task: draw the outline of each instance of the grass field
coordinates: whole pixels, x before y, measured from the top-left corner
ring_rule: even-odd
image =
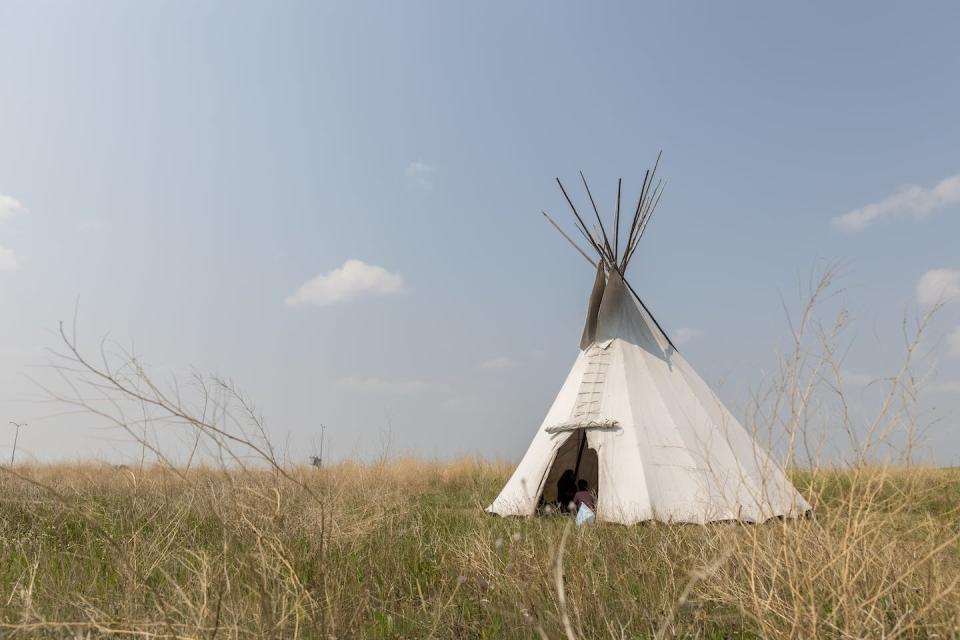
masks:
[[[960,473],[952,470],[866,468],[791,474],[799,488],[816,506],[814,519],[758,524],[599,526],[574,529],[567,518],[503,519],[482,512],[506,479],[510,466],[471,460],[444,463],[398,460],[379,464],[287,469],[288,478],[279,472],[118,468],[109,466],[20,466],[0,474],[0,620],[3,637],[360,638],[616,638],[957,637],[960,633]]]

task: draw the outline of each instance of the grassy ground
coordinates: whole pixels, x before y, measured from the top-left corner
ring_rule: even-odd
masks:
[[[69,466],[20,467],[0,474],[0,637],[404,638],[907,637],[960,637],[960,529],[960,473],[951,470],[870,468],[793,474],[798,487],[816,505],[815,519],[752,525],[601,525],[569,530],[561,557],[559,548],[569,521],[565,518],[501,519],[481,512],[508,476],[508,466],[471,461],[441,464],[404,460],[378,465],[342,465],[322,470],[293,468],[290,479],[274,473]]]

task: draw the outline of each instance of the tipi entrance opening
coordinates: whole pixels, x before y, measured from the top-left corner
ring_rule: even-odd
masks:
[[[574,478],[574,486],[579,479],[584,479],[588,482],[589,490],[596,495],[599,484],[599,467],[597,451],[589,446],[586,429],[580,428],[569,432],[568,437],[559,448],[551,466],[546,475],[542,490],[541,499],[543,504],[555,505],[559,502],[558,485],[565,471],[572,471]]]

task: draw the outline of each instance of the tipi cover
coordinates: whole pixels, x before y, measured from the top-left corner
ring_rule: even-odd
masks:
[[[679,353],[622,276],[628,260],[656,202],[657,190],[647,193],[648,174],[643,191],[652,202],[645,205],[643,193],[620,261],[619,246],[619,192],[614,245],[606,241],[606,231],[584,234],[600,255],[579,355],[559,393],[513,475],[487,511],[503,516],[529,516],[557,500],[557,483],[564,470],[574,470],[576,477],[587,479],[597,496],[598,520],[628,524],[649,520],[701,523],[722,520],[761,521],[778,516],[799,516],[811,509],[777,465],[753,439]]]

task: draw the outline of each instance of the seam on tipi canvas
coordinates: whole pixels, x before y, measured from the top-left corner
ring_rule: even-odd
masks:
[[[795,490],[786,478],[780,466],[731,413],[713,391],[688,364],[684,363],[677,369],[692,390],[698,390],[716,403],[717,411],[726,425],[713,424],[711,428],[719,432],[719,439],[730,453],[736,465],[735,469],[728,470],[736,472],[740,487],[748,493],[750,504],[746,503],[738,490],[735,502],[740,507],[756,510],[761,518],[778,515],[784,512],[780,504],[784,497],[779,494],[795,492]],[[752,470],[745,468],[743,459],[737,453],[731,438],[738,429],[736,436],[744,440],[748,448]],[[777,493],[777,500],[771,500],[771,490]],[[702,407],[698,392],[692,393]],[[709,411],[707,415],[713,421]]]
[[[646,504],[643,509],[653,519],[657,519],[658,506],[655,497],[661,496],[661,486],[658,475],[655,471],[655,461],[649,459],[645,452],[652,454],[655,448],[650,439],[649,425],[641,425],[639,416],[643,413],[638,411],[633,399],[630,383],[631,378],[627,369],[627,353],[630,348],[637,348],[642,354],[647,353],[642,348],[624,340],[620,339],[618,343],[618,363],[620,376],[623,381],[627,409],[630,414],[629,426],[633,433],[635,453],[639,462],[641,474],[644,479]],[[658,394],[658,401],[662,401]]]
[[[675,410],[684,422],[677,430],[695,466],[695,480],[701,485],[698,491],[699,500],[707,504],[714,504],[719,500],[732,513],[736,511],[736,505],[740,503],[737,495],[731,495],[727,478],[730,473],[743,474],[737,457],[727,441],[718,445],[715,435],[716,428],[712,416],[692,388],[679,384],[686,378],[676,375],[684,370],[684,359],[678,354],[674,354],[671,359],[675,360],[671,375],[666,378],[666,384],[675,401],[671,408]],[[726,460],[721,464],[713,464],[720,460]]]
[[[702,502],[702,488],[699,481],[702,468],[693,457],[685,440],[678,431],[676,416],[664,394],[672,392],[669,386],[662,390],[656,380],[656,375],[652,367],[657,365],[655,356],[634,345],[637,350],[634,365],[638,370],[634,372],[634,379],[641,378],[637,383],[644,384],[650,388],[647,393],[638,395],[652,406],[659,402],[659,410],[653,413],[660,412],[670,424],[663,425],[670,430],[678,443],[669,447],[683,455],[674,463],[661,463],[655,459],[646,461],[649,472],[646,477],[655,476],[656,484],[655,499],[651,497],[652,506],[659,517],[677,517],[688,521],[695,510],[693,505]],[[652,444],[649,437],[650,425],[644,425],[644,434],[647,438],[648,455],[655,457],[667,449],[663,444]],[[691,492],[690,487],[685,484],[681,487],[663,484],[671,477],[683,478],[692,482],[695,490]],[[632,408],[634,403],[632,394],[630,394]]]

